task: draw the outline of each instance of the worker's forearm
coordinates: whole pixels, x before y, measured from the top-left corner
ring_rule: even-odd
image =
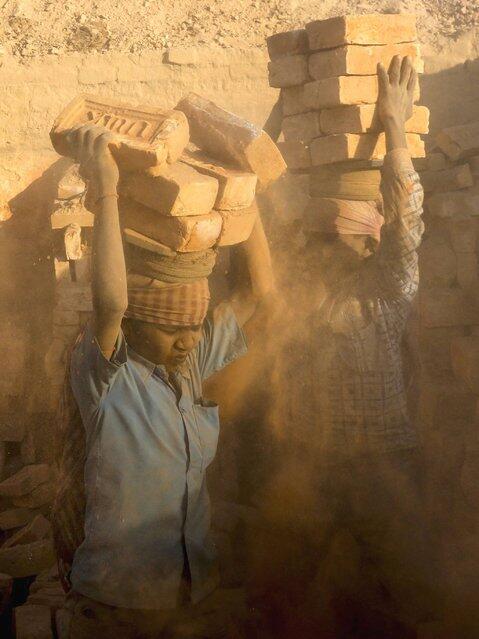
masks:
[[[386,146],[387,152],[400,148],[408,149],[405,128],[405,123],[399,118],[388,118],[384,125],[386,140]]]
[[[101,313],[115,313],[120,314],[125,311],[128,303],[126,277],[126,271],[118,208],[117,197],[109,196],[100,199],[95,207],[95,219],[93,241],[93,255],[92,292],[95,311]]]
[[[249,239],[243,243],[242,248],[245,254],[249,271],[253,295],[257,299],[263,299],[274,287],[274,281],[270,251],[261,219],[258,217]]]

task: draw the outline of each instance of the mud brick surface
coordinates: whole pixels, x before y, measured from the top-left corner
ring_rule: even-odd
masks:
[[[285,141],[300,141],[307,144],[313,139],[321,135],[319,120],[319,112],[312,111],[307,113],[290,116],[283,118],[282,129]]]
[[[58,258],[54,258],[54,265],[55,279],[57,284],[60,284],[65,281],[70,282],[72,281],[70,268],[70,264],[68,260],[59,260]]]
[[[159,213],[130,200],[121,197],[120,204],[120,219],[123,227],[132,229],[176,251],[183,252],[191,252],[205,250],[212,247],[216,242],[220,234],[222,226],[222,219],[220,214],[215,211],[205,215],[178,217],[172,217],[163,216]]]
[[[427,201],[427,210],[432,216],[440,218],[463,218],[469,216],[479,216],[479,189],[475,186],[468,189],[457,191],[441,193],[434,193],[430,195]]]
[[[86,209],[81,202],[76,202],[67,207],[59,206],[53,212],[50,217],[51,230],[62,229],[72,224],[77,224],[82,227],[93,227],[94,223],[94,214]]]
[[[29,524],[35,517],[37,513],[35,511],[25,508],[11,508],[0,513],[0,530],[8,530]]]
[[[214,206],[215,209],[224,210],[234,210],[250,207],[253,201],[255,194],[257,182],[257,177],[254,173],[242,171],[221,163],[208,157],[200,151],[187,148],[181,158],[181,161],[196,169],[200,173],[215,178],[218,182],[219,187],[217,196]]]
[[[448,165],[448,161],[445,155],[441,152],[434,152],[427,154],[426,158],[418,158],[413,160],[413,164],[416,171],[434,171],[446,169]]]
[[[301,85],[309,80],[308,63],[308,55],[287,55],[275,60],[268,62],[269,82],[270,86],[276,88],[283,88]]]
[[[309,148],[303,142],[297,141],[293,141],[285,142],[287,141],[278,143],[278,146],[285,160],[289,170],[293,170],[308,169],[311,165],[311,158]]]
[[[457,270],[457,282],[462,289],[469,290],[473,287],[477,290],[478,286],[478,274],[479,276],[477,256],[475,253],[470,252],[468,253],[460,253],[456,255],[457,264],[456,268]]]
[[[315,80],[304,85],[304,103],[309,110],[333,107],[343,105],[372,104],[378,101],[378,80],[377,76],[339,76],[320,80]],[[415,100],[419,99],[419,86],[416,87]]]
[[[436,141],[441,150],[452,160],[456,160],[479,154],[479,121],[468,124],[456,126],[444,129],[436,137]]]
[[[310,111],[304,100],[304,87],[299,86],[297,87],[291,87],[282,89],[281,92],[282,112],[284,117]]]
[[[444,237],[432,237],[427,237],[421,244],[419,255],[419,261],[421,277],[421,285],[426,288],[435,287],[450,287],[455,283],[457,274],[457,256]]]
[[[57,118],[50,133],[52,144],[59,154],[75,158],[75,149],[68,131],[74,126],[80,124],[92,124],[104,127],[114,135],[114,139],[109,146],[121,166],[131,170],[138,170],[177,160],[183,151],[189,139],[188,123],[183,114],[177,111],[168,111],[147,107],[134,107],[115,101],[92,96],[79,96],[71,102]]]
[[[43,515],[39,514],[27,525],[6,540],[2,547],[7,548],[17,545],[30,543],[44,539],[51,536],[51,527],[50,523]]]
[[[176,253],[172,249],[138,232],[128,228],[123,228],[123,234],[125,241],[131,244],[150,251],[154,253],[173,257]]]
[[[22,420],[18,419],[18,415],[7,413],[2,414],[2,418],[0,422],[0,442],[21,442],[25,433],[25,425]]]
[[[54,637],[51,621],[51,612],[50,607],[43,605],[26,604],[15,608],[15,617],[16,635],[17,639],[49,639]]]
[[[17,497],[29,493],[38,486],[49,479],[50,475],[50,467],[44,464],[26,466],[10,477],[0,483],[0,496],[7,497]]]
[[[475,178],[479,178],[479,156],[475,156],[470,158],[468,162],[471,170],[471,172]]]
[[[218,192],[218,181],[213,177],[200,173],[192,167],[180,162],[159,167],[155,167],[142,172],[130,173],[121,180],[119,191],[121,195],[128,197],[165,216],[190,216],[207,214],[214,206]]]
[[[57,307],[59,311],[64,311],[62,310],[88,312],[93,311],[91,287],[88,285],[73,283],[68,286],[57,287],[56,292]]]
[[[266,39],[269,56],[271,60],[287,55],[307,54],[309,46],[307,34],[305,29],[298,29],[296,30],[274,34]]]
[[[424,72],[424,63],[420,57],[420,49],[418,44],[413,43],[376,46],[349,45],[315,53],[309,57],[309,75],[315,79],[322,79],[335,76],[348,75],[373,75],[377,73],[377,66],[380,61],[388,68],[394,55],[410,56],[416,69],[420,72]]]
[[[358,133],[382,131],[383,127],[380,121],[377,111],[377,105],[373,104],[364,104],[360,105],[342,106],[329,109],[323,109],[320,114],[320,127],[323,134],[348,133]],[[427,107],[421,106],[414,106],[412,117],[406,122],[406,131],[410,133],[427,134],[429,129],[429,111]]]
[[[253,229],[256,220],[258,216],[258,209],[255,202],[249,208],[239,211],[221,211],[222,220],[223,222],[221,231],[218,242],[218,246],[226,246],[238,244],[248,239]]]
[[[322,137],[317,138],[311,142],[310,146],[312,165],[318,165],[327,164],[344,161],[350,159],[368,160],[375,159],[383,159],[386,153],[386,141],[384,133],[378,134],[339,134]],[[419,135],[413,134],[406,134],[409,151],[413,157],[420,157],[425,155],[424,144]]]
[[[463,220],[451,220],[446,223],[452,247],[456,254],[463,253],[475,253],[478,247],[479,219],[465,219]]]
[[[432,288],[421,292],[419,299],[421,316],[423,325],[427,328],[468,325],[475,325],[479,324],[479,307],[477,299],[467,294],[462,289],[458,288]]]
[[[10,575],[15,578],[25,577],[30,575],[34,575],[52,566],[55,561],[55,555],[53,549],[53,545],[51,540],[44,540],[28,544],[16,546],[9,548],[0,548],[0,572]]]
[[[452,367],[455,375],[467,385],[474,394],[479,395],[479,336],[461,336],[453,339],[451,345],[451,355]]]
[[[78,165],[72,165],[65,173],[58,182],[55,195],[58,200],[69,200],[83,194],[86,189],[85,183],[79,174],[79,169]]]
[[[417,39],[416,20],[414,15],[400,14],[371,14],[367,15],[351,15],[309,22],[306,26],[310,49],[315,50],[338,47],[346,44],[379,45],[412,42]]]
[[[446,192],[471,187],[474,181],[468,164],[458,166],[438,171],[426,171],[421,174],[421,182],[425,192]]]
[[[227,162],[232,162],[239,167],[255,173],[258,177],[258,184],[262,189],[278,178],[286,169],[285,163],[279,151],[273,141],[262,129],[239,117],[217,106],[212,102],[191,92],[187,97],[183,98],[176,108],[185,113],[189,122],[191,139],[194,144],[207,153]]]
[[[18,507],[32,508],[39,508],[51,503],[53,501],[55,494],[55,487],[52,482],[46,482],[33,489],[29,494],[13,498],[13,504]]]

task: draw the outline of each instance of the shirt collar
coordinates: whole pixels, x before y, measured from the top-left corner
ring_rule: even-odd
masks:
[[[165,366],[160,364],[156,365],[146,358],[137,353],[132,347],[127,344],[127,349],[128,359],[131,359],[141,370],[143,379],[145,380],[151,377],[156,372],[161,379],[166,382],[168,381],[168,373]],[[189,355],[185,362],[178,367],[177,371],[184,377],[189,378]]]

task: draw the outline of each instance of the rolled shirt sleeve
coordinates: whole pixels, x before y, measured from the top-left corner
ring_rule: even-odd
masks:
[[[205,320],[203,331],[203,337],[198,346],[197,358],[201,378],[204,380],[247,352],[247,346],[245,336],[236,319],[233,308],[225,301],[217,306],[210,317]]]
[[[84,425],[87,430],[103,399],[112,385],[120,369],[127,363],[127,352],[125,338],[120,331],[111,359],[107,359],[102,352],[93,332],[91,323],[89,322],[72,353],[70,371],[72,390],[79,407]]]

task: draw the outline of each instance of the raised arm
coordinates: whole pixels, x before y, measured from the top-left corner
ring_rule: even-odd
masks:
[[[108,147],[111,135],[100,127],[86,125],[75,132],[81,173],[87,184],[86,206],[95,214],[93,238],[92,269],[93,325],[94,334],[105,357],[111,358],[120,329],[121,321],[128,304],[125,261],[119,220],[117,187],[119,176],[118,167]]]
[[[383,212],[385,220],[381,235],[381,242],[376,256],[379,266],[378,270],[385,294],[389,297],[412,300],[418,288],[418,251],[424,227],[421,217],[422,213],[423,192],[418,175],[414,169],[407,146],[405,123],[412,116],[414,91],[417,81],[417,75],[408,57],[394,56],[388,72],[383,65],[378,65],[379,87],[378,111],[386,136],[387,153],[382,171]]]
[[[270,251],[261,219],[259,216],[248,240],[239,246],[237,250],[242,252],[246,263],[249,275],[249,283],[239,282],[232,295],[230,302],[234,310],[238,323],[242,326],[253,316],[259,307],[260,303],[268,299],[274,291],[274,282]]]

